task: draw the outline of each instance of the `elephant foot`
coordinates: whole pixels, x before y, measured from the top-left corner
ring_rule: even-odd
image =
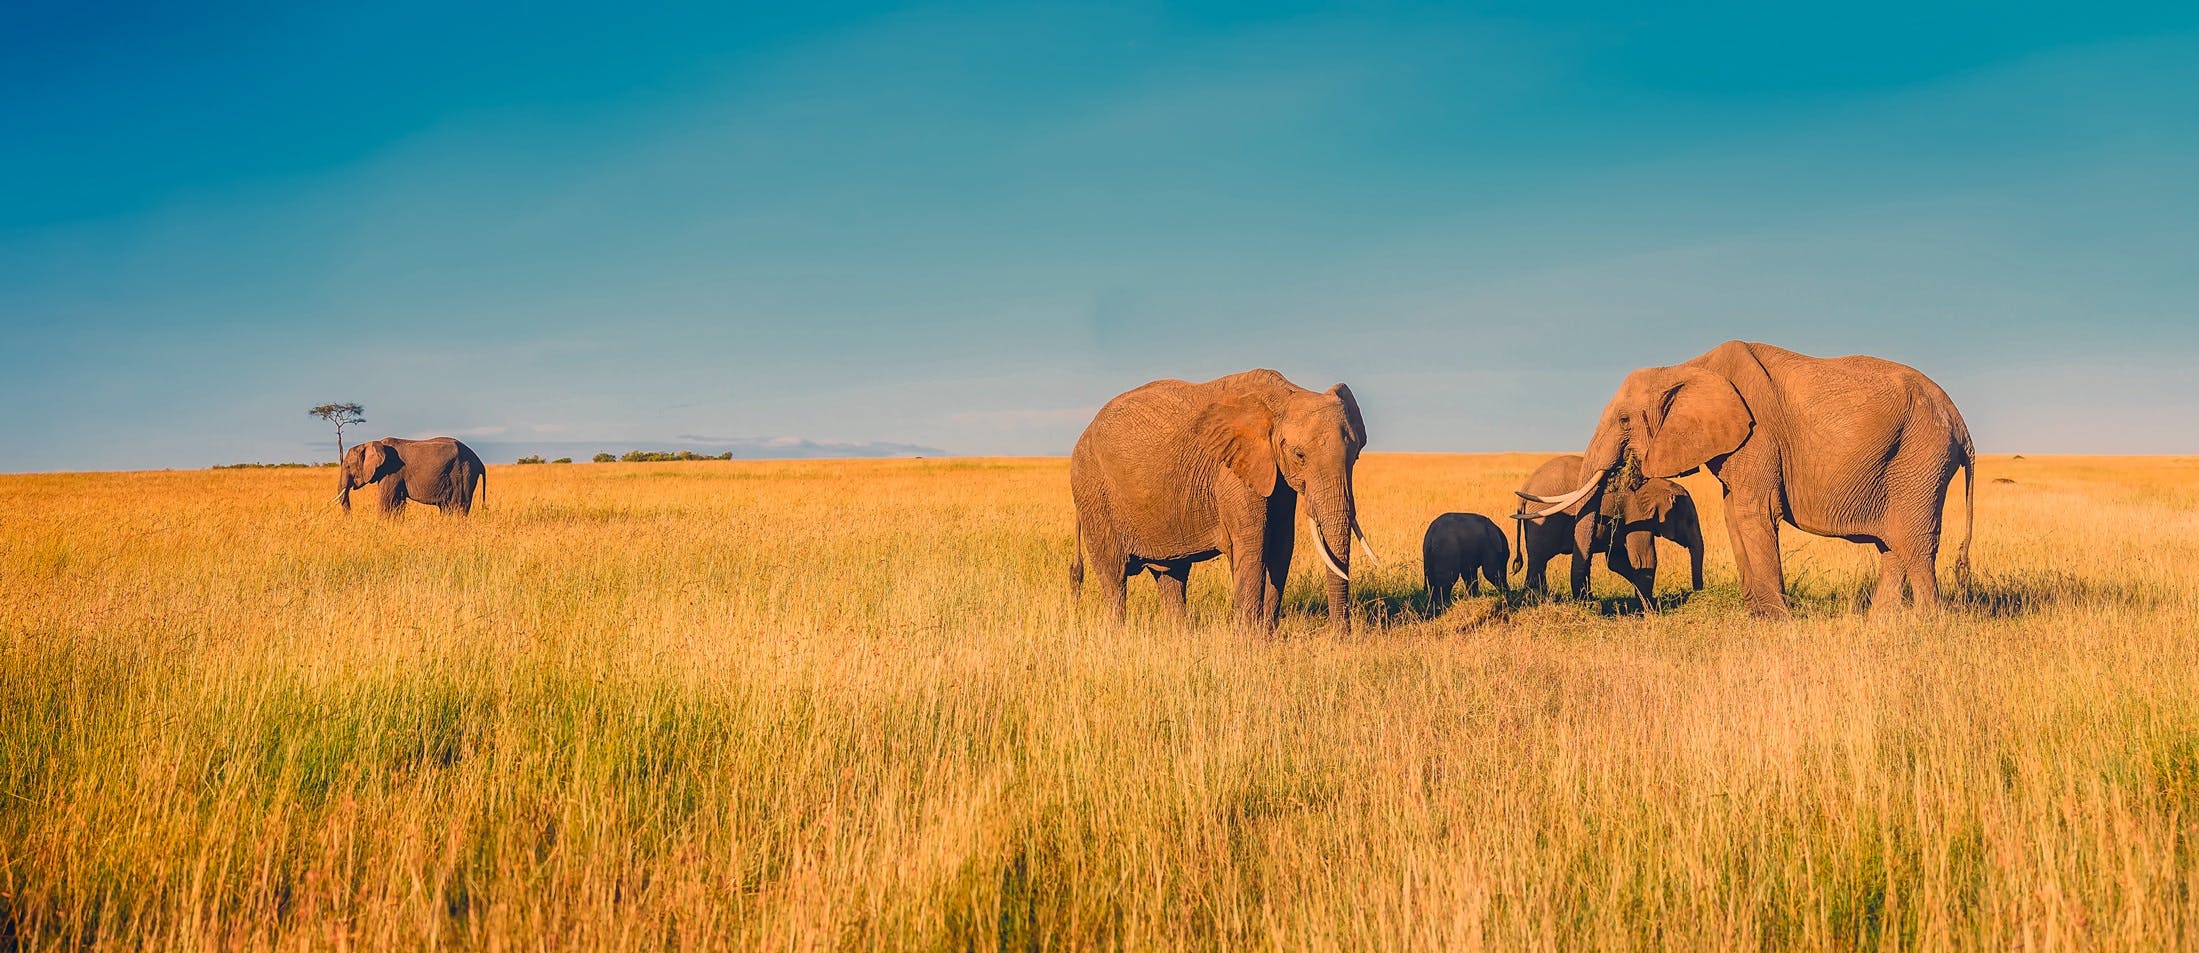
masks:
[[[1749,611],[1753,617],[1770,621],[1786,621],[1792,617],[1786,605],[1774,604],[1757,604],[1749,606]]]

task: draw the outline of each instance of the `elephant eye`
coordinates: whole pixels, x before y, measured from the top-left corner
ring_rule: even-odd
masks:
[[[1295,447],[1291,449],[1293,454],[1298,461],[1302,462],[1306,459],[1306,454],[1302,447]]]

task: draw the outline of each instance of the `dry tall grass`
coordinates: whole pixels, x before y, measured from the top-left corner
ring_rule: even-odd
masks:
[[[1301,560],[1283,633],[1272,641],[1229,631],[1219,563],[1195,571],[1193,631],[1161,625],[1150,583],[1134,585],[1130,628],[1114,631],[1065,591],[1071,527],[1064,460],[627,464],[494,468],[485,510],[463,522],[420,509],[398,524],[330,508],[327,470],[0,476],[0,948],[834,947],[1579,948],[1631,947],[2194,948],[2199,925],[2199,460],[1987,459],[1980,482],[1979,582],[1948,615],[1874,626],[1853,610],[1876,569],[1864,547],[1787,534],[1797,621],[1767,625],[1742,616],[1713,484],[1692,477],[1711,534],[1710,590],[1656,618],[1604,614],[1624,587],[1599,568],[1599,604],[1466,599],[1435,621],[1419,619],[1419,530],[1445,509],[1502,513],[1535,456],[1372,456],[1361,466],[1363,522],[1388,563],[1362,575],[1368,625],[1343,638],[1322,629],[1314,567]]]

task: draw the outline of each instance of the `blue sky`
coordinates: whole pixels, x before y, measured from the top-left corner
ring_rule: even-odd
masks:
[[[1953,393],[1985,452],[2196,452],[2199,440],[2199,6],[1853,6],[1809,13],[1777,6],[1311,5],[711,5],[640,13],[626,5],[251,4],[202,9],[32,2],[0,12],[0,471],[176,467],[325,455],[329,433],[303,409],[330,400],[365,403],[371,435],[455,433],[508,457],[524,448],[735,447],[808,440],[845,453],[888,442],[960,453],[1064,453],[1099,402],[1142,381],[1272,366],[1311,388],[1348,380],[1363,401],[1376,450],[1577,450],[1621,375],[1741,336],[1823,354],[1872,353],[1917,365]]]

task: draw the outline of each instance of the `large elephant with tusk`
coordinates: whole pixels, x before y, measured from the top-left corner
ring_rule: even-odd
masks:
[[[1332,626],[1349,629],[1350,541],[1359,531],[1352,477],[1367,431],[1351,390],[1341,383],[1319,393],[1296,386],[1273,370],[1254,370],[1200,383],[1172,380],[1155,381],[1118,396],[1103,406],[1075,445],[1070,466],[1080,550],[1071,567],[1072,583],[1081,589],[1086,556],[1097,574],[1107,610],[1120,621],[1129,578],[1144,569],[1154,575],[1167,611],[1178,620],[1185,616],[1185,589],[1191,565],[1220,555],[1230,560],[1235,615],[1240,624],[1274,630],[1292,557],[1298,497],[1305,496],[1315,550],[1328,570],[1328,607]]]
[[[1874,614],[1898,608],[1905,582],[1919,607],[1938,608],[1936,562],[1947,490],[1958,467],[1965,472],[1966,528],[1955,566],[1958,579],[1966,574],[1974,507],[1974,450],[1965,423],[1948,395],[1928,377],[1905,365],[1868,356],[1816,358],[1766,344],[1731,341],[1683,364],[1634,370],[1607,404],[1577,473],[1578,489],[1552,497],[1520,491],[1534,516],[1579,512],[1605,488],[1630,489],[1642,479],[1681,477],[1705,466],[1723,484],[1727,525],[1747,606],[1758,616],[1787,616],[1778,532],[1781,521],[1812,534],[1874,544],[1882,567],[1872,606]]]

